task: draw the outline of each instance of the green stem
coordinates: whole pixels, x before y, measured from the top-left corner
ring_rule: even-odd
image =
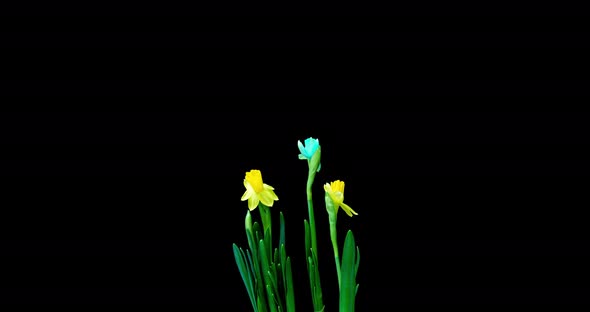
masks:
[[[323,302],[321,284],[319,275],[318,258],[317,244],[315,220],[313,204],[312,189],[316,171],[315,171],[310,168],[306,187],[307,195],[310,235],[311,247],[311,254],[313,261],[313,271],[308,272],[310,276],[310,282],[312,279],[312,275],[314,276],[312,285],[311,286],[312,298],[314,302],[314,310],[323,311],[324,307]]]
[[[337,241],[336,222],[332,223],[331,221],[330,226],[330,230],[332,245],[333,245],[334,255],[337,272],[339,291],[341,288],[341,267],[340,269],[341,264],[340,262],[338,245]]]
[[[308,210],[310,226],[311,238],[311,242],[312,248],[316,253],[317,255],[317,244],[316,233],[315,220],[314,213],[311,187],[313,183],[314,178],[315,177],[311,176],[308,178],[307,189],[307,194]]]
[[[265,205],[261,203],[259,203],[259,208],[262,222],[263,226],[263,234],[264,236],[267,232],[267,228],[268,229],[272,230],[271,213],[270,208]]]

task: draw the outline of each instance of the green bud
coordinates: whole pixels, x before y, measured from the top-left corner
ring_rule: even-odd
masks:
[[[248,231],[252,231],[252,219],[250,211],[247,211],[247,214],[245,218],[245,229]]]

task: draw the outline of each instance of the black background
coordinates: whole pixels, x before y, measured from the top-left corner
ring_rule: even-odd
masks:
[[[303,220],[306,216],[305,190],[306,163],[297,159],[297,141],[311,136],[319,138],[323,149],[323,164],[314,188],[325,301],[331,311],[338,305],[321,184],[340,178],[347,182],[345,201],[360,214],[354,218],[340,215],[341,239],[348,227],[354,230],[361,253],[357,310],[368,311],[409,304],[570,303],[587,301],[588,262],[587,241],[588,114],[566,109],[588,103],[583,20],[574,16],[535,14],[547,6],[455,10],[451,7],[397,5],[392,11],[368,10],[346,15],[341,9],[306,12],[294,9],[270,13],[232,6],[213,18],[185,10],[149,6],[71,11],[63,9],[53,19],[43,7],[30,8],[31,15],[4,19],[2,36],[7,55],[2,73],[0,127],[2,188],[1,301],[23,303],[189,304],[198,309],[249,311],[249,301],[233,259],[231,244],[246,245],[242,223],[247,205],[241,201],[244,172],[260,168],[266,183],[274,186],[280,199],[272,211],[286,214],[288,252],[294,260],[298,309],[308,311],[310,306],[303,255]]]
[[[346,228],[353,228],[362,254],[358,306],[364,309],[404,303],[465,303],[568,302],[584,301],[587,276],[586,177],[588,170],[584,139],[586,115],[566,113],[511,113],[307,112],[312,109],[304,106],[297,112],[99,113],[3,113],[3,134],[13,130],[20,136],[4,135],[3,172],[3,237],[2,246],[5,271],[3,292],[20,302],[143,303],[187,303],[201,307],[215,298],[232,297],[218,302],[220,308],[247,309],[248,300],[233,261],[231,243],[246,244],[242,223],[247,204],[240,202],[243,174],[254,167],[262,170],[265,181],[275,187],[280,198],[272,212],[283,211],[287,219],[289,251],[296,264],[299,307],[309,305],[302,257],[303,221],[306,217],[305,194],[306,163],[297,159],[296,141],[318,136],[323,148],[323,167],[317,178],[315,192],[321,196],[321,183],[337,179],[347,181],[346,200],[360,215],[354,218],[340,215],[341,239]],[[315,200],[327,305],[335,307],[334,276],[325,215],[320,197]]]

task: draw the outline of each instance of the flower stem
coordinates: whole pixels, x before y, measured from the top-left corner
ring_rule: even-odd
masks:
[[[310,225],[312,249],[317,253],[317,245],[316,232],[314,212],[313,205],[312,194],[312,190],[311,190],[315,175],[311,175],[308,177],[307,188],[307,192],[308,212]]]
[[[308,250],[310,258],[308,261],[311,261],[311,266],[308,265],[308,269],[311,285],[312,298],[314,305],[314,311],[323,311],[325,307],[323,303],[323,297],[320,279],[318,263],[317,241],[316,234],[315,220],[313,204],[312,189],[316,171],[311,168],[310,169],[308,176],[306,191],[307,191],[307,196],[309,220],[309,232],[310,247],[311,251]]]
[[[336,222],[332,223],[331,221],[330,226],[330,230],[332,245],[333,245],[334,255],[337,273],[339,290],[341,289],[341,267],[340,269],[341,264],[340,262],[338,245],[337,241]]]
[[[259,207],[263,228],[263,235],[266,235],[267,231],[267,229],[271,230],[272,225],[271,218],[271,213],[269,207],[261,203],[259,203]]]

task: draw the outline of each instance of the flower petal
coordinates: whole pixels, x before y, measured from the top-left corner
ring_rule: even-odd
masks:
[[[241,201],[243,201],[250,198],[254,193],[251,189],[247,189],[243,195],[241,199]]]
[[[305,140],[305,148],[307,153],[306,155],[311,158],[316,151],[319,147],[319,140],[312,137],[311,137]]]
[[[273,198],[273,196],[272,190],[271,190],[265,189],[267,190],[264,190],[258,194],[258,197],[263,204],[269,207],[273,207],[273,202],[275,201],[272,199],[277,196],[275,194]]]
[[[352,217],[354,213],[354,215],[358,215],[351,207],[344,203],[341,203],[340,205],[342,209],[346,212],[348,216]]]
[[[274,191],[274,188],[270,186],[265,184],[264,187],[265,191],[269,192],[272,196],[273,201],[274,200],[278,200],[278,198]]]
[[[248,199],[248,207],[250,211],[253,211],[257,207],[259,203],[259,199],[257,195],[256,197],[256,194],[252,194],[254,195],[249,198]]]
[[[343,203],[343,196],[337,196],[339,195],[333,192],[329,192],[328,194],[334,203],[335,205],[339,205]]]
[[[305,159],[307,159],[306,152],[304,146],[300,140],[298,140],[298,147],[300,151],[300,153],[301,153],[299,157],[300,157],[301,160],[301,156],[305,157]]]
[[[262,190],[262,186],[263,182],[260,170],[253,169],[246,173],[245,180],[255,192],[259,192]]]
[[[251,184],[245,179],[243,181],[244,186],[247,190],[251,190],[254,191],[254,190]]]

